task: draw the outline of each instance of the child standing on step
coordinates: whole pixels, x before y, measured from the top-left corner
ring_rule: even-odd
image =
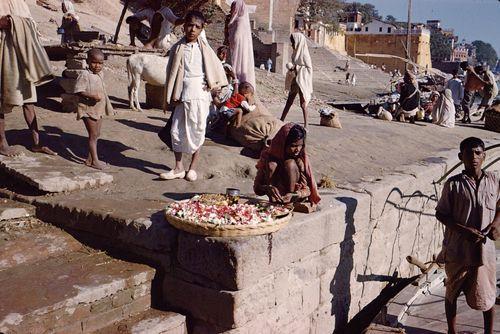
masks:
[[[102,51],[98,49],[90,49],[87,54],[87,60],[88,68],[81,73],[76,80],[74,92],[79,98],[77,114],[77,120],[83,120],[89,136],[88,143],[89,154],[85,162],[87,166],[100,170],[104,168],[105,164],[99,160],[97,150],[97,141],[100,135],[103,115],[113,115],[113,109],[106,93],[102,72],[104,60],[104,55]]]
[[[445,262],[446,280],[445,308],[448,325],[448,334],[456,333],[456,322],[457,300],[461,292],[464,292],[467,303],[471,308],[482,311],[484,320],[484,333],[493,333],[493,326],[496,295],[496,256],[494,240],[498,237],[500,226],[500,212],[499,208],[500,192],[500,178],[494,173],[481,170],[485,157],[485,146],[481,138],[469,137],[461,142],[459,158],[464,163],[464,170],[446,181],[442,191],[442,195],[436,207],[436,218],[446,226],[443,243],[443,248],[438,260]]]

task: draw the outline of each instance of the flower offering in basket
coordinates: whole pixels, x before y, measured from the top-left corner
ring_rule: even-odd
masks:
[[[193,233],[210,236],[240,236],[272,233],[288,223],[292,214],[291,210],[282,206],[273,205],[267,202],[253,202],[240,203],[233,192],[229,195],[215,194],[209,194],[197,195],[190,199],[171,203],[166,209],[165,213],[168,221],[174,226],[182,230]]]

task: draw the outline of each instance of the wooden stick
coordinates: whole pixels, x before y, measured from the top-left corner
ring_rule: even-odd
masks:
[[[124,6],[119,20],[117,25],[115,35],[113,41],[113,43],[117,44],[119,33],[121,28],[122,22],[128,8],[129,2],[129,0],[125,0]]]

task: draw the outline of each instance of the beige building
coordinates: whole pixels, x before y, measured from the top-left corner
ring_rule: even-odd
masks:
[[[391,34],[366,34],[348,33],[346,36],[346,47],[347,53],[360,59],[367,63],[375,65],[379,67],[384,63],[388,71],[398,69],[402,72],[405,68],[405,62],[401,59],[374,55],[391,55],[402,58],[406,58],[405,45],[406,47],[406,30],[398,30]],[[430,49],[430,32],[426,29],[413,29],[411,33],[411,41],[410,54],[411,60],[417,64],[423,69],[432,67]]]
[[[293,32],[295,23],[295,14],[300,4],[300,0],[245,0],[245,3],[250,6],[256,6],[256,12],[249,15],[253,31],[259,38],[263,42],[267,44],[274,43],[281,43],[289,41],[290,32]],[[225,0],[216,0],[215,2],[222,7],[225,11],[229,12],[229,7]]]

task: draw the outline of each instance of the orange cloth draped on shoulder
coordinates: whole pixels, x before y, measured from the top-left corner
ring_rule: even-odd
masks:
[[[286,143],[289,132],[295,124],[293,123],[287,123],[281,128],[272,140],[270,146],[264,149],[261,153],[260,159],[255,167],[259,170],[264,170],[270,161],[284,162],[286,157],[285,158]],[[319,203],[321,199],[319,195],[317,187],[312,170],[306,150],[306,146],[305,143],[299,158],[303,162],[305,169],[305,175],[310,192],[309,201],[313,204]]]

